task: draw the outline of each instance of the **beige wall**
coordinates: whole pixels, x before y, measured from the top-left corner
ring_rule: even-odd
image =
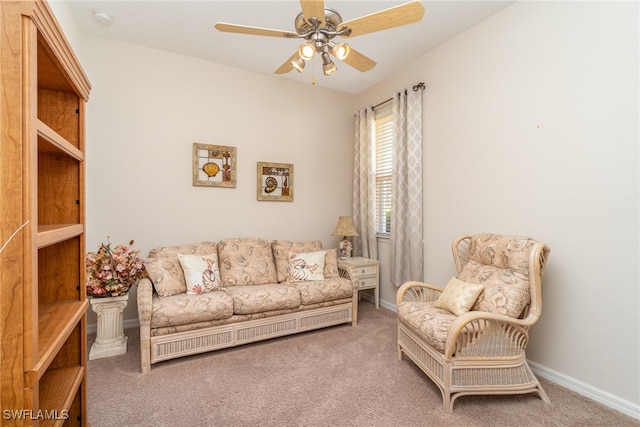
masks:
[[[525,234],[547,242],[552,250],[543,288],[544,300],[542,320],[534,327],[528,355],[540,373],[637,418],[640,413],[639,223],[638,140],[638,4],[634,2],[519,2],[408,65],[401,73],[354,97],[168,53],[86,36],[72,40],[94,86],[88,108],[87,187],[87,246],[92,248],[109,235],[115,243],[134,238],[143,252],[157,245],[241,235],[299,239],[320,238],[327,247],[337,243],[330,235],[338,215],[350,213],[351,196],[352,116],[355,108],[376,104],[398,89],[424,80],[428,87],[424,94],[424,158],[425,280],[442,285],[455,273],[449,246],[456,235],[486,231]],[[238,146],[239,176],[237,189],[212,189],[191,187],[190,153],[192,142]],[[296,164],[296,200],[293,204],[255,202],[255,161],[278,161]],[[382,305],[393,309],[396,292],[388,280],[388,246],[381,242]],[[128,320],[135,320],[135,311],[128,311]]]
[[[519,2],[413,62],[402,72],[358,96],[358,105],[372,105],[388,97],[395,90],[424,80],[424,161],[425,281],[444,286],[455,270],[449,246],[456,235],[486,231],[529,235],[547,243],[552,249],[543,287],[543,316],[532,330],[528,358],[560,377],[565,376],[627,400],[629,410],[639,415],[640,391],[639,247],[638,112],[638,3],[566,2]],[[388,263],[382,262],[382,296],[387,307],[394,305],[396,288],[390,285]],[[380,252],[382,256],[389,253],[384,242]]]

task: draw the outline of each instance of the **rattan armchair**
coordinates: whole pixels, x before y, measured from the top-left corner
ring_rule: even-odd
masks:
[[[397,294],[398,316],[398,358],[405,354],[438,386],[442,393],[444,410],[451,414],[455,399],[464,395],[481,395],[537,393],[544,402],[549,403],[548,397],[527,363],[525,351],[529,340],[528,331],[541,315],[541,281],[549,251],[547,246],[527,237],[484,234],[460,236],[452,244],[453,255],[458,274],[454,280],[483,285],[479,296],[469,311],[458,315],[433,305],[444,289],[420,282],[407,282],[399,288]]]

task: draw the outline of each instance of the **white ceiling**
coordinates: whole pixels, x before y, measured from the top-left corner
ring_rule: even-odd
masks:
[[[91,34],[201,58],[258,73],[270,75],[299,48],[300,40],[250,35],[223,33],[213,28],[216,21],[296,32],[293,21],[301,10],[298,0],[211,1],[125,0],[97,1],[83,0],[68,2],[82,30]],[[315,73],[316,85],[350,93],[358,93],[398,71],[401,67],[513,3],[513,0],[483,1],[478,0],[466,1],[451,0],[439,1],[421,1],[426,10],[421,22],[348,39],[350,45],[378,63],[371,71],[362,73],[335,59],[338,69],[333,76],[323,76],[321,69],[321,62],[317,56],[313,65],[309,63],[302,74],[294,70],[278,77],[310,84]],[[337,10],[345,21],[402,4],[406,1],[352,0],[325,0],[325,6]],[[104,11],[113,18],[111,25],[106,26],[94,20],[93,13],[97,10]]]

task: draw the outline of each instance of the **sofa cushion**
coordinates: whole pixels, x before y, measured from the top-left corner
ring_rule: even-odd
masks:
[[[324,269],[323,273],[325,278],[333,278],[340,277],[339,274],[337,259],[338,259],[337,254],[337,249],[335,248],[325,250],[326,254]]]
[[[151,328],[174,326],[206,321],[230,318],[233,314],[233,301],[231,297],[223,291],[214,291],[198,295],[189,295],[185,293],[177,295],[161,298],[153,295],[152,302]]]
[[[221,282],[218,265],[218,260],[217,253],[215,252],[205,255],[189,255],[179,254],[178,257],[183,270],[186,284],[186,294],[199,294],[209,292],[220,289]]]
[[[275,240],[271,242],[277,274],[277,282],[281,283],[286,281],[289,267],[289,253],[314,252],[322,249],[322,243],[318,240],[300,242],[296,242],[284,240]]]
[[[482,233],[472,236],[470,242],[468,252],[469,260],[485,265],[490,265],[500,269],[507,269],[512,270],[528,277],[529,269],[529,259],[531,248],[538,242],[528,237],[524,236],[499,235],[487,233]]]
[[[305,281],[314,280],[324,280],[324,273],[323,275],[326,252],[324,251],[292,253],[289,254],[289,266],[287,274],[287,282]]]
[[[521,236],[510,236],[482,233],[472,237],[468,251],[469,260],[458,275],[459,279],[469,282],[483,284],[484,289],[472,309],[506,315],[517,319],[522,313],[524,308],[530,303],[529,260],[531,249],[537,242],[529,237]]]
[[[300,292],[300,296],[302,305],[306,305],[336,300],[353,297],[353,287],[352,282],[348,279],[338,277],[336,278],[326,278],[321,281],[313,281],[295,282],[288,284]]]
[[[275,265],[272,253],[271,245],[268,241],[258,238],[236,238],[223,240],[218,243],[218,255],[221,279],[223,287],[239,285],[255,285],[277,283],[277,277]]]
[[[457,316],[445,309],[434,307],[434,302],[404,302],[398,306],[398,316],[422,333],[428,344],[440,352],[444,352],[445,344],[451,325]]]
[[[530,287],[528,277],[516,271],[498,268],[493,266],[483,264],[473,261],[468,261],[458,275],[458,279],[468,282],[482,284],[484,288],[471,310],[482,311],[505,315],[515,318],[519,317],[523,310],[530,302]]]
[[[296,289],[289,286],[278,284],[272,284],[268,285],[258,285],[236,286],[229,287],[225,290],[232,299],[233,303],[234,314],[252,314],[275,310],[298,308],[301,303],[300,294]]]
[[[217,251],[217,246],[215,242],[205,241],[202,242],[184,245],[172,246],[165,246],[152,249],[149,253],[149,258],[164,257],[173,257],[177,260],[178,254],[186,254],[205,255]]]
[[[468,311],[473,306],[484,286],[479,284],[468,283],[452,277],[434,304],[434,307],[446,309],[459,316]]]
[[[159,258],[148,258],[143,261],[147,272],[157,294],[161,297],[166,297],[183,293],[187,290],[183,273],[182,268],[177,257],[163,257]]]
[[[144,262],[157,294],[161,297],[176,295],[187,292],[187,288],[182,268],[178,258],[178,254],[193,254],[204,255],[212,252],[216,252],[217,248],[216,243],[207,241],[187,245],[158,247],[150,250],[148,258]]]

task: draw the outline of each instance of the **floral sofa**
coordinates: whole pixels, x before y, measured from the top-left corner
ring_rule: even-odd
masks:
[[[235,238],[212,242],[203,242],[189,245],[160,247],[150,251],[145,263],[149,277],[138,282],[137,299],[140,328],[141,352],[141,369],[143,373],[149,372],[152,364],[171,359],[344,323],[357,324],[357,280],[352,267],[339,261],[335,249],[323,251],[320,241],[294,242],[281,240],[269,241],[259,238]]]

